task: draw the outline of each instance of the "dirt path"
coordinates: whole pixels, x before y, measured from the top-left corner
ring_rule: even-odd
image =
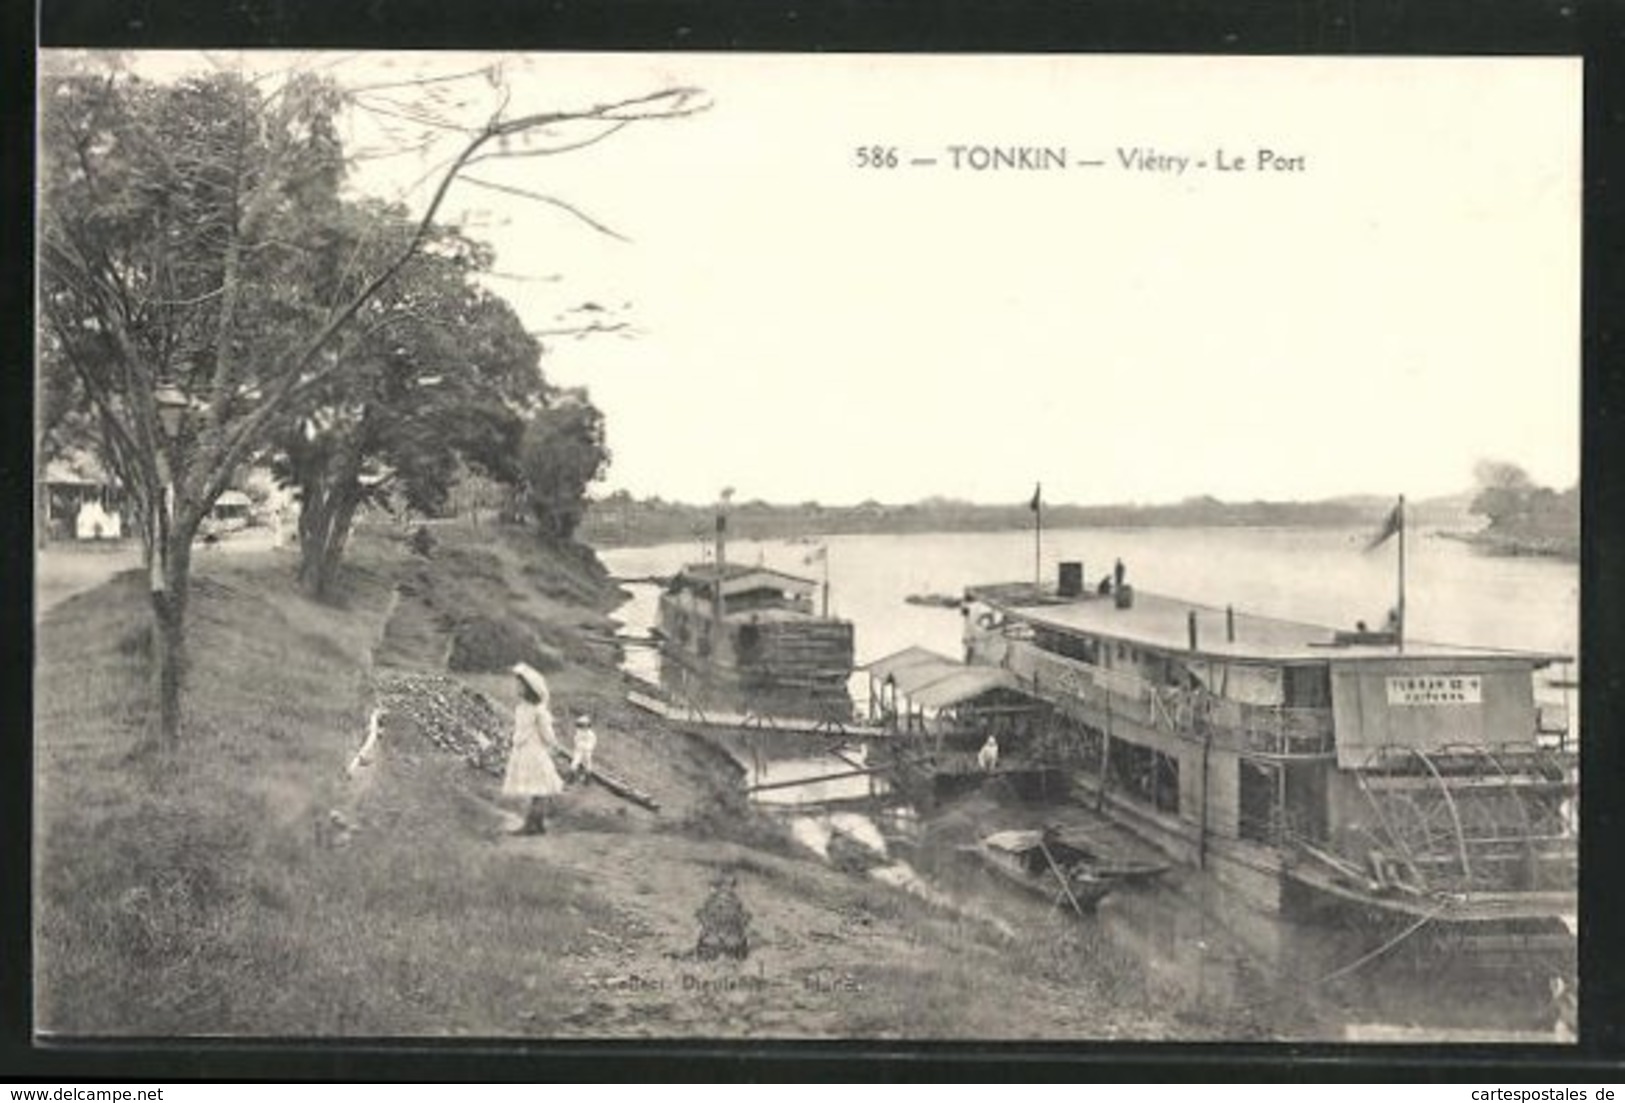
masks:
[[[67,599],[100,586],[121,572],[140,567],[140,550],[127,545],[107,546],[76,546],[50,545],[37,551],[35,557],[35,609],[36,621]]]
[[[101,586],[118,574],[141,567],[141,548],[135,540],[115,542],[52,543],[35,551],[35,613],[37,621],[65,600]],[[273,539],[268,531],[251,530],[224,539],[213,545],[198,545],[194,558],[194,567],[206,570],[209,557],[270,551]]]

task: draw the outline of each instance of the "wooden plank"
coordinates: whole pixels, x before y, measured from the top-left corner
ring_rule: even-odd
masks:
[[[676,705],[631,690],[626,697],[630,704],[676,723],[745,730],[869,739],[890,737],[892,733],[880,728],[864,725],[827,722],[810,719],[703,709],[697,707]]]
[[[1067,875],[1061,869],[1053,857],[1047,845],[1041,840],[1039,846],[1051,872],[1055,875],[1062,889],[1077,915],[1081,918],[1086,918],[1086,913],[1072,892]]]
[[[886,772],[890,767],[878,766],[775,782],[770,782],[745,788],[746,794],[789,788],[831,781],[871,775]]]
[[[629,691],[626,696],[627,701],[634,706],[657,715],[667,716],[667,707],[666,703],[650,695],[637,691]]]
[[[658,812],[660,807],[656,799],[630,782],[595,764],[588,777],[614,795],[651,811]],[[571,754],[555,746],[554,751],[555,757],[567,766],[571,759]]]

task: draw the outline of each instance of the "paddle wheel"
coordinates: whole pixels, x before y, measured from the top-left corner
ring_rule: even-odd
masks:
[[[1380,747],[1352,774],[1372,810],[1377,844],[1366,857],[1373,881],[1411,892],[1462,895],[1566,889],[1574,886],[1578,844],[1572,828],[1573,757],[1539,749],[1500,753],[1483,746],[1449,745],[1431,750],[1391,746]]]

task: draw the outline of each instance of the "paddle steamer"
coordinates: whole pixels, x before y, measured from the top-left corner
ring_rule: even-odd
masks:
[[[1483,948],[1547,948],[1572,953],[1577,905],[1577,761],[1562,708],[1536,704],[1534,675],[1566,656],[1403,640],[1397,631],[1343,631],[1136,591],[1118,576],[1086,591],[1078,564],[1062,564],[1056,585],[1021,583],[975,586],[965,591],[964,642],[969,666],[995,669],[1049,709],[1047,745],[1063,764],[1076,793],[1177,860],[1203,867],[1258,908],[1291,918],[1334,916],[1431,929]]]

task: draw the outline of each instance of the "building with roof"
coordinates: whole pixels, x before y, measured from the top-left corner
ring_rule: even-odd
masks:
[[[127,498],[117,481],[105,472],[94,458],[83,452],[49,459],[37,483],[38,507],[37,514],[41,540],[50,541],[88,541],[121,539],[127,530],[126,519]]]

